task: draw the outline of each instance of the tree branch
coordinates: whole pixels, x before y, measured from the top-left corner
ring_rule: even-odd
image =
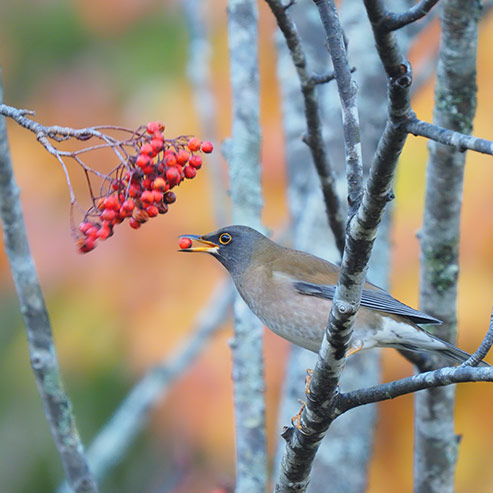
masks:
[[[405,123],[405,127],[408,132],[416,136],[422,136],[439,143],[454,147],[458,151],[463,152],[467,150],[471,150],[486,154],[493,155],[493,141],[480,138],[465,134],[452,130],[443,128],[437,125],[425,122],[414,117]]]
[[[283,34],[298,76],[304,103],[304,109],[307,128],[307,134],[303,140],[308,145],[319,177],[329,223],[334,235],[337,246],[342,256],[345,238],[345,215],[339,200],[335,187],[336,179],[323,140],[319,104],[314,85],[326,82],[335,78],[335,74],[327,74],[320,76],[310,73],[307,67],[307,61],[296,26],[288,14],[287,10],[280,0],[266,0],[274,15],[280,29]]]
[[[475,352],[471,355],[469,359],[464,362],[461,366],[477,366],[485,357],[487,355],[493,344],[493,307],[491,314],[489,328],[481,344]]]
[[[19,189],[14,178],[7,138],[5,118],[0,116],[0,216],[2,221],[6,253],[8,257],[26,329],[31,363],[47,420],[68,481],[73,491],[79,493],[98,492],[97,485],[89,469],[85,456],[69,400],[63,388],[51,327],[48,314],[31,255],[19,199]],[[3,97],[2,89],[0,84],[0,103]],[[24,110],[24,115],[29,113]]]
[[[324,27],[335,74],[342,110],[346,160],[346,171],[348,190],[349,218],[354,215],[360,204],[363,192],[363,182],[362,178],[363,172],[359,126],[359,120],[356,97],[357,91],[356,85],[351,76],[351,71],[347,59],[344,37],[335,4],[332,0],[314,0]]]
[[[422,0],[408,10],[402,13],[387,13],[383,22],[383,27],[389,31],[395,31],[426,16],[430,11],[438,2],[438,0]]]

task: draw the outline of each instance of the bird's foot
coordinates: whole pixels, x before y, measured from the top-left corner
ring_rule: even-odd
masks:
[[[301,417],[302,413],[306,406],[306,403],[300,399],[298,400],[302,405],[299,411],[296,415],[291,418],[291,424],[299,430],[301,430],[302,426],[301,425]]]
[[[314,371],[311,369],[307,368],[306,371],[307,375],[305,378],[305,394],[310,394],[310,385]]]

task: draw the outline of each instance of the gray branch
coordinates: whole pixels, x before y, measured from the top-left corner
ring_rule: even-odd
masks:
[[[31,363],[47,420],[68,481],[73,491],[79,493],[98,492],[97,485],[89,469],[83,450],[83,446],[78,433],[70,402],[63,388],[50,321],[30,251],[19,199],[19,190],[14,178],[7,137],[5,118],[0,115],[0,216],[2,221],[6,253],[9,261],[26,329]],[[0,103],[3,98],[2,89],[0,83]]]
[[[232,137],[224,145],[224,151],[230,167],[230,176],[233,222],[261,229],[261,211],[263,203],[261,188],[260,149],[259,96],[257,8],[254,0],[229,0],[228,11],[229,54],[232,91]],[[267,458],[265,438],[265,412],[263,366],[263,326],[237,295],[234,305],[235,330],[232,343],[236,438],[236,493],[245,493],[265,491],[267,476]]]
[[[304,141],[308,146],[319,177],[329,223],[333,232],[336,243],[341,255],[344,247],[345,231],[345,216],[336,191],[336,179],[322,138],[322,125],[318,100],[314,85],[326,82],[335,78],[335,73],[327,74],[323,76],[312,74],[308,69],[308,64],[297,29],[288,12],[280,0],[266,0],[276,19],[277,23],[283,34],[299,79],[304,103],[304,109],[307,131]]]
[[[317,6],[326,35],[330,54],[332,61],[341,104],[344,136],[348,193],[349,217],[353,216],[360,204],[363,192],[363,171],[358,111],[357,104],[357,90],[356,85],[351,75],[351,70],[347,58],[344,36],[335,4],[333,0],[314,0],[315,5]]]
[[[392,31],[399,29],[424,17],[438,2],[438,0],[422,0],[406,11],[406,12],[400,14],[394,13],[387,13],[384,20],[384,25],[387,30]]]
[[[412,117],[405,124],[406,130],[410,133],[416,136],[422,136],[438,143],[444,144],[449,146],[460,152],[471,150],[486,154],[493,155],[493,141],[480,138],[442,127],[436,124],[431,124]]]

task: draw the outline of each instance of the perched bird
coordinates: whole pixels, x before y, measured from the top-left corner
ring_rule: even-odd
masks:
[[[252,228],[236,225],[226,227],[205,235],[184,235],[180,237],[198,242],[202,246],[193,246],[192,241],[179,241],[183,252],[207,252],[222,263],[231,276],[242,298],[259,319],[271,330],[288,341],[314,352],[318,352],[328,320],[339,272],[339,267],[314,255],[280,246]],[[399,302],[386,291],[366,281],[364,286],[360,307],[355,320],[348,355],[358,351],[375,347],[392,347],[397,349],[438,353],[452,363],[464,362],[470,355],[455,346],[436,337],[422,329],[418,324],[441,324],[439,320]]]

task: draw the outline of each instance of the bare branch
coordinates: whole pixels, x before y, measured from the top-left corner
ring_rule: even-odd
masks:
[[[404,124],[407,131],[416,136],[422,136],[434,141],[454,147],[459,151],[463,152],[467,150],[471,150],[486,154],[493,155],[493,141],[488,140],[476,137],[440,127],[440,126],[425,122],[414,117]]]
[[[313,0],[317,7],[326,33],[330,54],[333,64],[342,109],[346,159],[346,170],[348,189],[349,218],[353,216],[361,203],[363,191],[363,182],[362,178],[363,172],[359,126],[359,120],[356,96],[357,91],[356,85],[351,76],[351,70],[347,60],[344,36],[335,4],[332,0]]]
[[[335,78],[335,74],[329,74],[318,76],[309,72],[305,53],[302,46],[300,38],[295,25],[289,16],[287,10],[280,0],[266,0],[273,13],[284,36],[300,82],[304,103],[305,116],[307,127],[307,134],[303,140],[308,145],[319,177],[329,223],[334,235],[337,246],[342,256],[345,236],[345,215],[336,192],[335,177],[323,140],[319,104],[314,85],[326,82]]]
[[[398,13],[387,13],[383,22],[383,27],[389,31],[394,31],[420,19],[427,15],[430,11],[438,2],[438,0],[422,0],[405,12],[397,14]]]
[[[63,388],[50,321],[31,255],[19,199],[19,190],[14,178],[7,139],[5,119],[0,116],[0,214],[3,226],[5,247],[19,299],[20,306],[26,327],[31,364],[46,417],[68,481],[73,491],[79,493],[98,492],[97,485],[89,469],[85,456],[69,400]],[[20,110],[17,115],[22,118],[31,112]],[[0,85],[0,102],[2,99],[2,90]]]
[[[476,366],[483,361],[486,355],[487,355],[493,344],[493,308],[492,311],[490,321],[489,328],[481,344],[476,351],[472,354],[470,358],[463,363],[462,362],[462,366]]]
[[[446,386],[453,384],[468,382],[493,382],[493,368],[480,368],[462,365],[457,367],[447,367],[423,373],[396,381],[383,384],[342,394],[340,394],[337,405],[335,408],[335,417],[352,408],[371,403],[380,402],[422,390]]]

